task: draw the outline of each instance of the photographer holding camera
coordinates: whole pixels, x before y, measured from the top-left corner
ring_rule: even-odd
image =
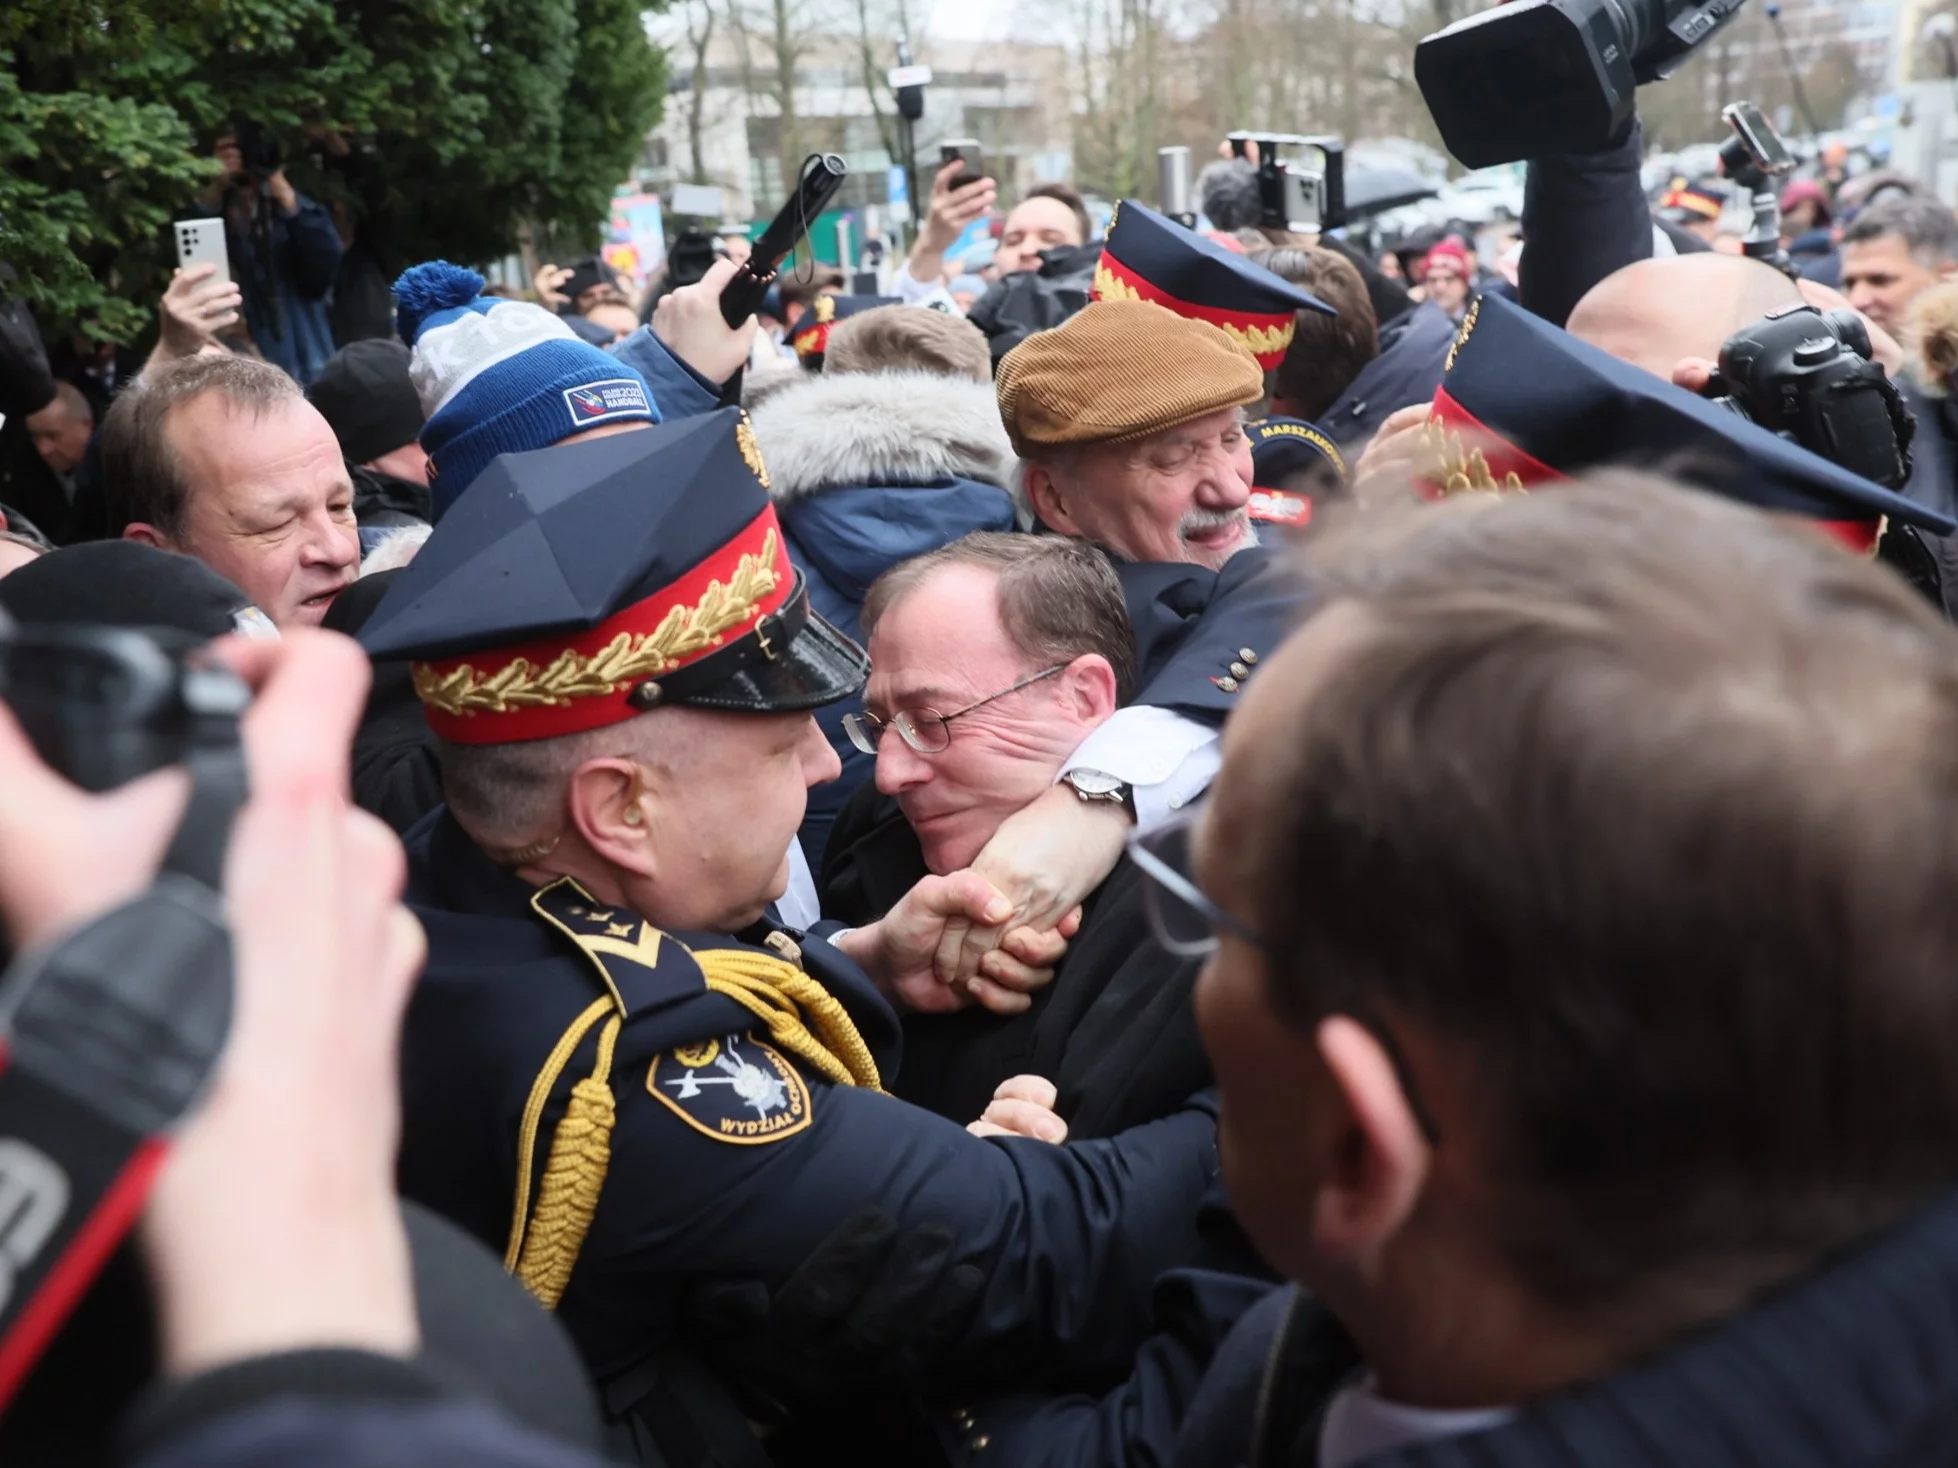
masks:
[[[286,175],[278,140],[248,121],[240,121],[232,132],[219,136],[211,150],[224,172],[197,204],[196,214],[223,216],[232,277],[243,290],[245,327],[258,354],[309,386],[335,350],[328,303],[342,254],[342,240],[326,207],[297,191]]]

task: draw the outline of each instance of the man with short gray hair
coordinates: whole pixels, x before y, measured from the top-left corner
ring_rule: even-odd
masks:
[[[102,429],[103,480],[111,529],[126,538],[193,556],[236,584],[279,627],[320,625],[334,599],[356,577],[359,555],[352,486],[333,430],[291,377],[268,363],[234,355],[203,355],[156,366],[118,399]]]
[[[1958,271],[1958,219],[1947,206],[1924,196],[1889,197],[1860,213],[1843,235],[1842,288],[1853,306],[1892,334],[1900,334],[1908,322],[1910,307],[1920,293]]]
[[[1079,768],[1063,776],[1072,753],[1131,696],[1136,650],[1121,583],[1106,556],[1080,540],[981,531],[888,570],[869,590],[861,614],[873,661],[863,710],[843,720],[853,744],[876,760],[876,792],[860,790],[838,820],[823,874],[825,915],[860,926],[883,918],[927,875],[946,876],[974,864],[1009,819],[1063,780],[1080,802],[1119,809],[1128,797],[1119,782]],[[1167,1114],[1208,1081],[1189,998],[1198,965],[1158,950],[1145,939],[1138,872],[1125,858],[1083,898],[1081,924],[1048,989],[1033,993],[1020,1013],[911,1013],[903,1018],[905,1062],[892,1086],[897,1095],[953,1120],[979,1114],[1005,1081],[1023,1073],[1044,1076],[1058,1088],[1057,1110],[1076,1138],[1106,1136]]]

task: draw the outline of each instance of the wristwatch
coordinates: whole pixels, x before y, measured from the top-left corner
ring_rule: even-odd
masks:
[[[1118,804],[1132,811],[1132,787],[1115,776],[1102,771],[1086,768],[1076,768],[1061,775],[1061,781],[1070,787],[1082,802]]]

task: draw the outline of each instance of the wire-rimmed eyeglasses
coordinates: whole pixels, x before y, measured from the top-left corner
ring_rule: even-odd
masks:
[[[908,747],[919,754],[939,753],[949,747],[951,734],[948,726],[954,720],[1062,671],[1070,664],[1062,663],[1030,675],[1008,687],[947,714],[926,708],[899,711],[886,720],[866,711],[846,714],[842,722],[852,745],[865,754],[876,755],[882,734],[888,728],[895,728]]]
[[[1127,847],[1129,858],[1143,874],[1143,908],[1153,937],[1168,953],[1184,958],[1205,957],[1218,948],[1220,931],[1227,931],[1262,952],[1270,953],[1270,946],[1260,934],[1204,894],[1191,874],[1191,837],[1202,814],[1202,805],[1193,805],[1174,819],[1150,831],[1130,834]]]

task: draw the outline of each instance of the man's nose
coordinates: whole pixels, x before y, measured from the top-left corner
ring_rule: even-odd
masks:
[[[806,785],[812,787],[833,781],[839,777],[842,771],[840,758],[812,714],[807,720],[801,750],[803,769]]]
[[[358,533],[354,528],[336,522],[322,512],[320,520],[313,528],[301,553],[302,564],[335,568],[345,568],[357,565],[360,557]]]
[[[895,795],[926,782],[931,776],[930,762],[912,749],[895,729],[886,726],[879,743],[875,769],[876,786],[885,795]]]
[[[1235,449],[1227,450],[1219,446],[1205,456],[1203,476],[1197,487],[1194,501],[1206,509],[1230,511],[1244,507],[1248,502],[1252,485],[1253,467],[1250,447],[1247,439]]]

